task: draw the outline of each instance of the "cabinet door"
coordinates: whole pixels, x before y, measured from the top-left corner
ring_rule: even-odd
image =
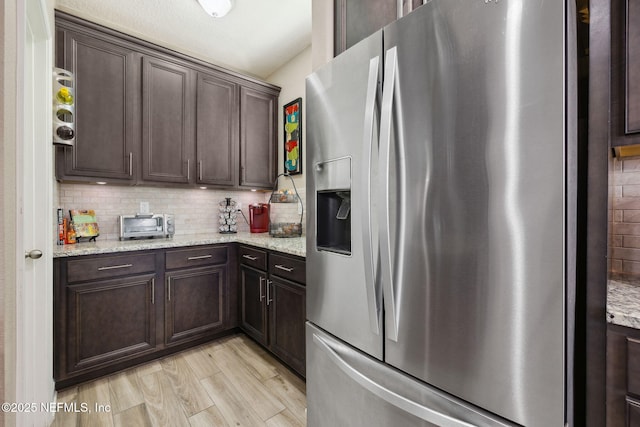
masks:
[[[306,315],[305,306],[305,287],[282,279],[269,280],[268,302],[270,331],[269,338],[269,349],[304,377],[305,371],[305,319]]]
[[[67,372],[79,371],[122,360],[129,357],[153,351],[156,346],[155,317],[155,274],[147,274],[110,280],[91,282],[67,286],[66,300],[67,306],[67,347],[66,352]]]
[[[108,36],[98,34],[91,36],[59,28],[57,32],[58,46],[63,48],[63,53],[58,55],[58,65],[73,72],[75,80],[75,127],[76,133],[75,144],[71,147],[58,147],[56,154],[56,174],[58,179],[88,180],[97,178],[131,183],[135,181],[134,165],[138,155],[139,133],[135,131],[140,125],[134,112],[134,104],[139,97],[139,66],[135,62],[135,55],[133,51],[110,40]]]
[[[633,0],[611,2],[611,133],[611,146],[617,146],[635,144],[640,144],[640,2]]]
[[[272,188],[276,174],[276,145],[277,113],[276,109],[277,103],[277,95],[272,93],[264,92],[251,88],[241,87],[240,140],[240,151],[241,161],[240,186],[251,188]]]
[[[640,374],[640,330],[612,324],[607,324],[607,347],[606,352],[607,356],[606,385],[607,389],[606,396],[606,427],[621,427],[640,426],[640,382],[637,378]]]
[[[336,56],[383,27],[397,19],[398,11],[398,4],[397,0],[335,0],[334,15],[334,55]]]
[[[265,273],[243,265],[240,266],[240,286],[241,316],[240,323],[243,330],[261,344],[267,345],[267,329],[266,294],[266,275]]]
[[[423,0],[402,0],[402,6],[398,5],[398,0],[335,0],[334,7],[334,56],[338,55],[365,38],[397,19],[411,12],[423,4]]]
[[[238,182],[238,118],[237,85],[214,75],[199,73],[197,85],[196,146],[197,168],[197,183],[204,184],[227,186],[237,186]]]
[[[225,329],[225,307],[227,280],[227,266],[210,267],[176,271],[166,274],[167,287],[166,292],[165,314],[166,332],[166,344],[173,344],[203,337]]]
[[[174,183],[189,183],[191,171],[195,166],[192,162],[193,142],[194,136],[193,115],[195,107],[195,99],[192,70],[172,62],[153,57],[144,57],[143,61],[142,122],[142,150],[142,177],[144,181]]]
[[[626,402],[627,408],[627,420],[626,427],[636,427],[640,426],[640,402],[634,399],[630,399],[628,398]]]

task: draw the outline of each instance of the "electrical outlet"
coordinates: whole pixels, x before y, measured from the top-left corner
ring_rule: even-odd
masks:
[[[303,206],[299,203],[297,203],[297,208],[299,216],[300,215],[303,213]]]
[[[140,202],[139,211],[141,213],[149,213],[149,202],[143,201],[144,202]]]
[[[237,208],[237,210],[242,210],[242,206],[241,202],[237,202],[236,206]]]

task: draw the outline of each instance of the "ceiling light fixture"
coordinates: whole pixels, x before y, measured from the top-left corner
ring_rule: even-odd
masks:
[[[219,18],[223,17],[232,9],[233,5],[232,0],[197,0],[200,5],[206,12],[208,14],[215,18]]]

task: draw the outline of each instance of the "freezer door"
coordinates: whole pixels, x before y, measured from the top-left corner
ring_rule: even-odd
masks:
[[[384,30],[385,76],[381,107],[380,148],[380,249],[385,312],[385,360],[393,366],[436,387],[516,423],[528,426],[563,426],[565,418],[565,268],[565,212],[565,175],[567,144],[565,137],[565,43],[576,38],[565,36],[565,6],[562,1],[524,0],[488,1],[432,0]]]
[[[510,426],[514,425],[418,381],[356,350],[345,343],[338,340],[307,322],[307,426],[312,427],[337,426],[362,427],[412,426],[431,427],[485,427]]]
[[[382,71],[382,33],[378,32],[350,49],[308,77],[306,81],[307,119],[306,136],[307,252],[307,315],[308,319],[374,357],[382,360],[383,354],[381,289],[376,278],[377,249],[375,211],[372,207],[371,188],[377,184],[372,178],[377,162],[378,96]]]

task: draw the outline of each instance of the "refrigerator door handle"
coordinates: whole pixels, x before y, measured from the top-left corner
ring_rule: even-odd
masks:
[[[390,158],[391,144],[391,126],[393,114],[393,107],[394,93],[396,89],[397,69],[397,48],[395,46],[386,51],[385,61],[384,82],[382,98],[380,129],[379,186],[383,198],[379,204],[379,232],[381,259],[382,284],[385,308],[386,332],[388,338],[393,341],[398,342],[398,311],[396,305],[393,278],[393,267],[391,255],[391,227],[389,210],[391,186],[390,178],[391,172]]]
[[[425,406],[397,393],[368,377],[343,359],[330,343],[322,337],[314,333],[313,338],[314,343],[329,357],[331,361],[347,375],[351,379],[370,392],[392,405],[425,421],[443,427],[475,427],[471,424]]]
[[[364,189],[364,204],[363,220],[361,224],[363,239],[364,268],[367,298],[369,319],[371,331],[376,335],[380,335],[379,316],[379,306],[374,259],[374,246],[372,229],[371,198],[371,184],[373,155],[374,135],[375,109],[380,57],[376,56],[370,60],[367,87],[364,123],[363,154],[364,162],[366,166],[362,168],[362,185]]]

